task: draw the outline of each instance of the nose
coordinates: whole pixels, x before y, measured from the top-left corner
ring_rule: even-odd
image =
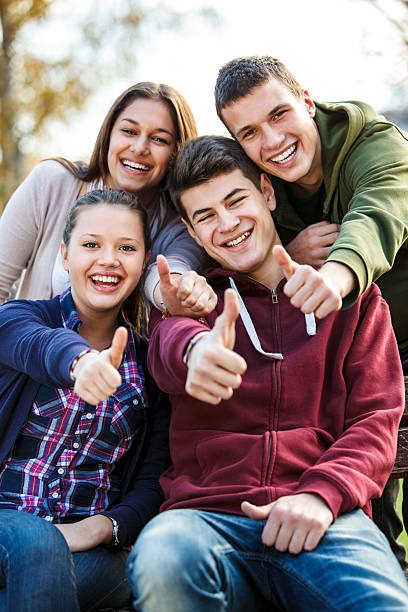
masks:
[[[225,233],[230,232],[238,226],[240,221],[238,217],[235,216],[235,214],[228,210],[224,210],[219,213],[218,218],[218,229],[221,233]]]
[[[134,138],[130,147],[130,149],[133,153],[138,154],[147,154],[149,150],[149,141],[148,136],[143,134],[139,134],[138,136]]]
[[[262,145],[263,149],[278,149],[283,143],[284,138],[284,134],[279,130],[277,126],[273,126],[266,122],[262,127]]]
[[[117,267],[121,264],[118,259],[116,251],[113,246],[107,246],[107,245],[100,249],[98,256],[98,264],[107,267]]]

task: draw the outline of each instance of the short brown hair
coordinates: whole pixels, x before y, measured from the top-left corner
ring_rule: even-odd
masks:
[[[252,91],[255,87],[260,85],[272,78],[280,80],[293,94],[296,98],[302,98],[304,90],[292,74],[283,63],[279,60],[270,56],[251,56],[234,59],[223,66],[219,71],[215,87],[215,96],[216,110],[219,117],[223,122],[222,114],[222,110],[230,104],[245,96]]]
[[[181,200],[181,196],[186,190],[205,183],[218,176],[239,169],[245,177],[252,181],[256,188],[260,191],[260,177],[262,172],[246,155],[241,147],[235,140],[222,136],[210,136],[206,135],[195,138],[187,142],[180,150],[173,163],[169,173],[168,186],[174,206],[181,217],[191,224]]]

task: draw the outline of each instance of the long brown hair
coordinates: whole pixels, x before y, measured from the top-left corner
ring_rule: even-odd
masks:
[[[164,102],[169,110],[173,121],[176,133],[174,156],[184,143],[197,135],[196,124],[191,110],[185,98],[175,89],[170,86],[147,81],[138,83],[128,88],[114,101],[103,122],[96,140],[89,164],[82,162],[72,162],[63,158],[54,158],[65,167],[77,178],[85,182],[90,182],[100,179],[104,180],[108,173],[108,153],[112,128],[119,114],[129,106],[134,100],[141,98]],[[151,227],[156,220],[156,231],[160,230],[168,221],[175,217],[176,213],[172,205],[165,185],[167,172],[158,189],[157,205],[149,222]]]

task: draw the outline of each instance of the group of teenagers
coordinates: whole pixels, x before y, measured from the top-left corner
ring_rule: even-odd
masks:
[[[40,162],[13,194],[0,220],[0,379],[0,612],[87,612],[130,607],[141,612],[262,611],[408,611],[405,550],[396,540],[403,527],[395,508],[400,483],[389,478],[395,458],[398,427],[404,407],[404,374],[408,374],[408,135],[362,102],[321,103],[314,101],[280,60],[268,56],[237,58],[220,68],[215,87],[216,112],[231,136],[197,136],[194,118],[185,99],[171,86],[144,81],[129,88],[115,100],[100,129],[89,163],[56,158]],[[404,486],[403,517],[408,526],[408,487]]]

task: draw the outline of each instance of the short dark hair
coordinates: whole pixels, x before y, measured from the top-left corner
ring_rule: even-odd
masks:
[[[230,104],[245,96],[249,93],[256,87],[273,78],[280,80],[293,94],[296,98],[302,98],[304,90],[299,83],[283,63],[279,60],[270,56],[252,56],[233,59],[222,67],[219,71],[215,87],[215,96],[216,110],[219,117],[223,121],[222,114],[222,110]]]
[[[106,189],[93,190],[86,193],[77,199],[72,206],[68,214],[63,234],[63,242],[68,247],[71,236],[76,224],[81,211],[85,209],[91,208],[102,204],[115,207],[116,206],[124,207],[138,215],[142,224],[143,232],[145,253],[149,252],[151,245],[150,231],[146,211],[137,195],[120,189]],[[126,322],[139,333],[146,336],[147,320],[147,316],[145,304],[140,287],[141,281],[123,303],[121,313]]]
[[[170,169],[168,186],[173,203],[181,217],[192,225],[181,202],[181,197],[184,191],[205,183],[218,176],[239,169],[245,177],[252,181],[256,188],[260,191],[260,177],[262,172],[246,155],[241,147],[235,140],[222,136],[211,136],[207,135],[195,138],[187,142],[178,153]]]

